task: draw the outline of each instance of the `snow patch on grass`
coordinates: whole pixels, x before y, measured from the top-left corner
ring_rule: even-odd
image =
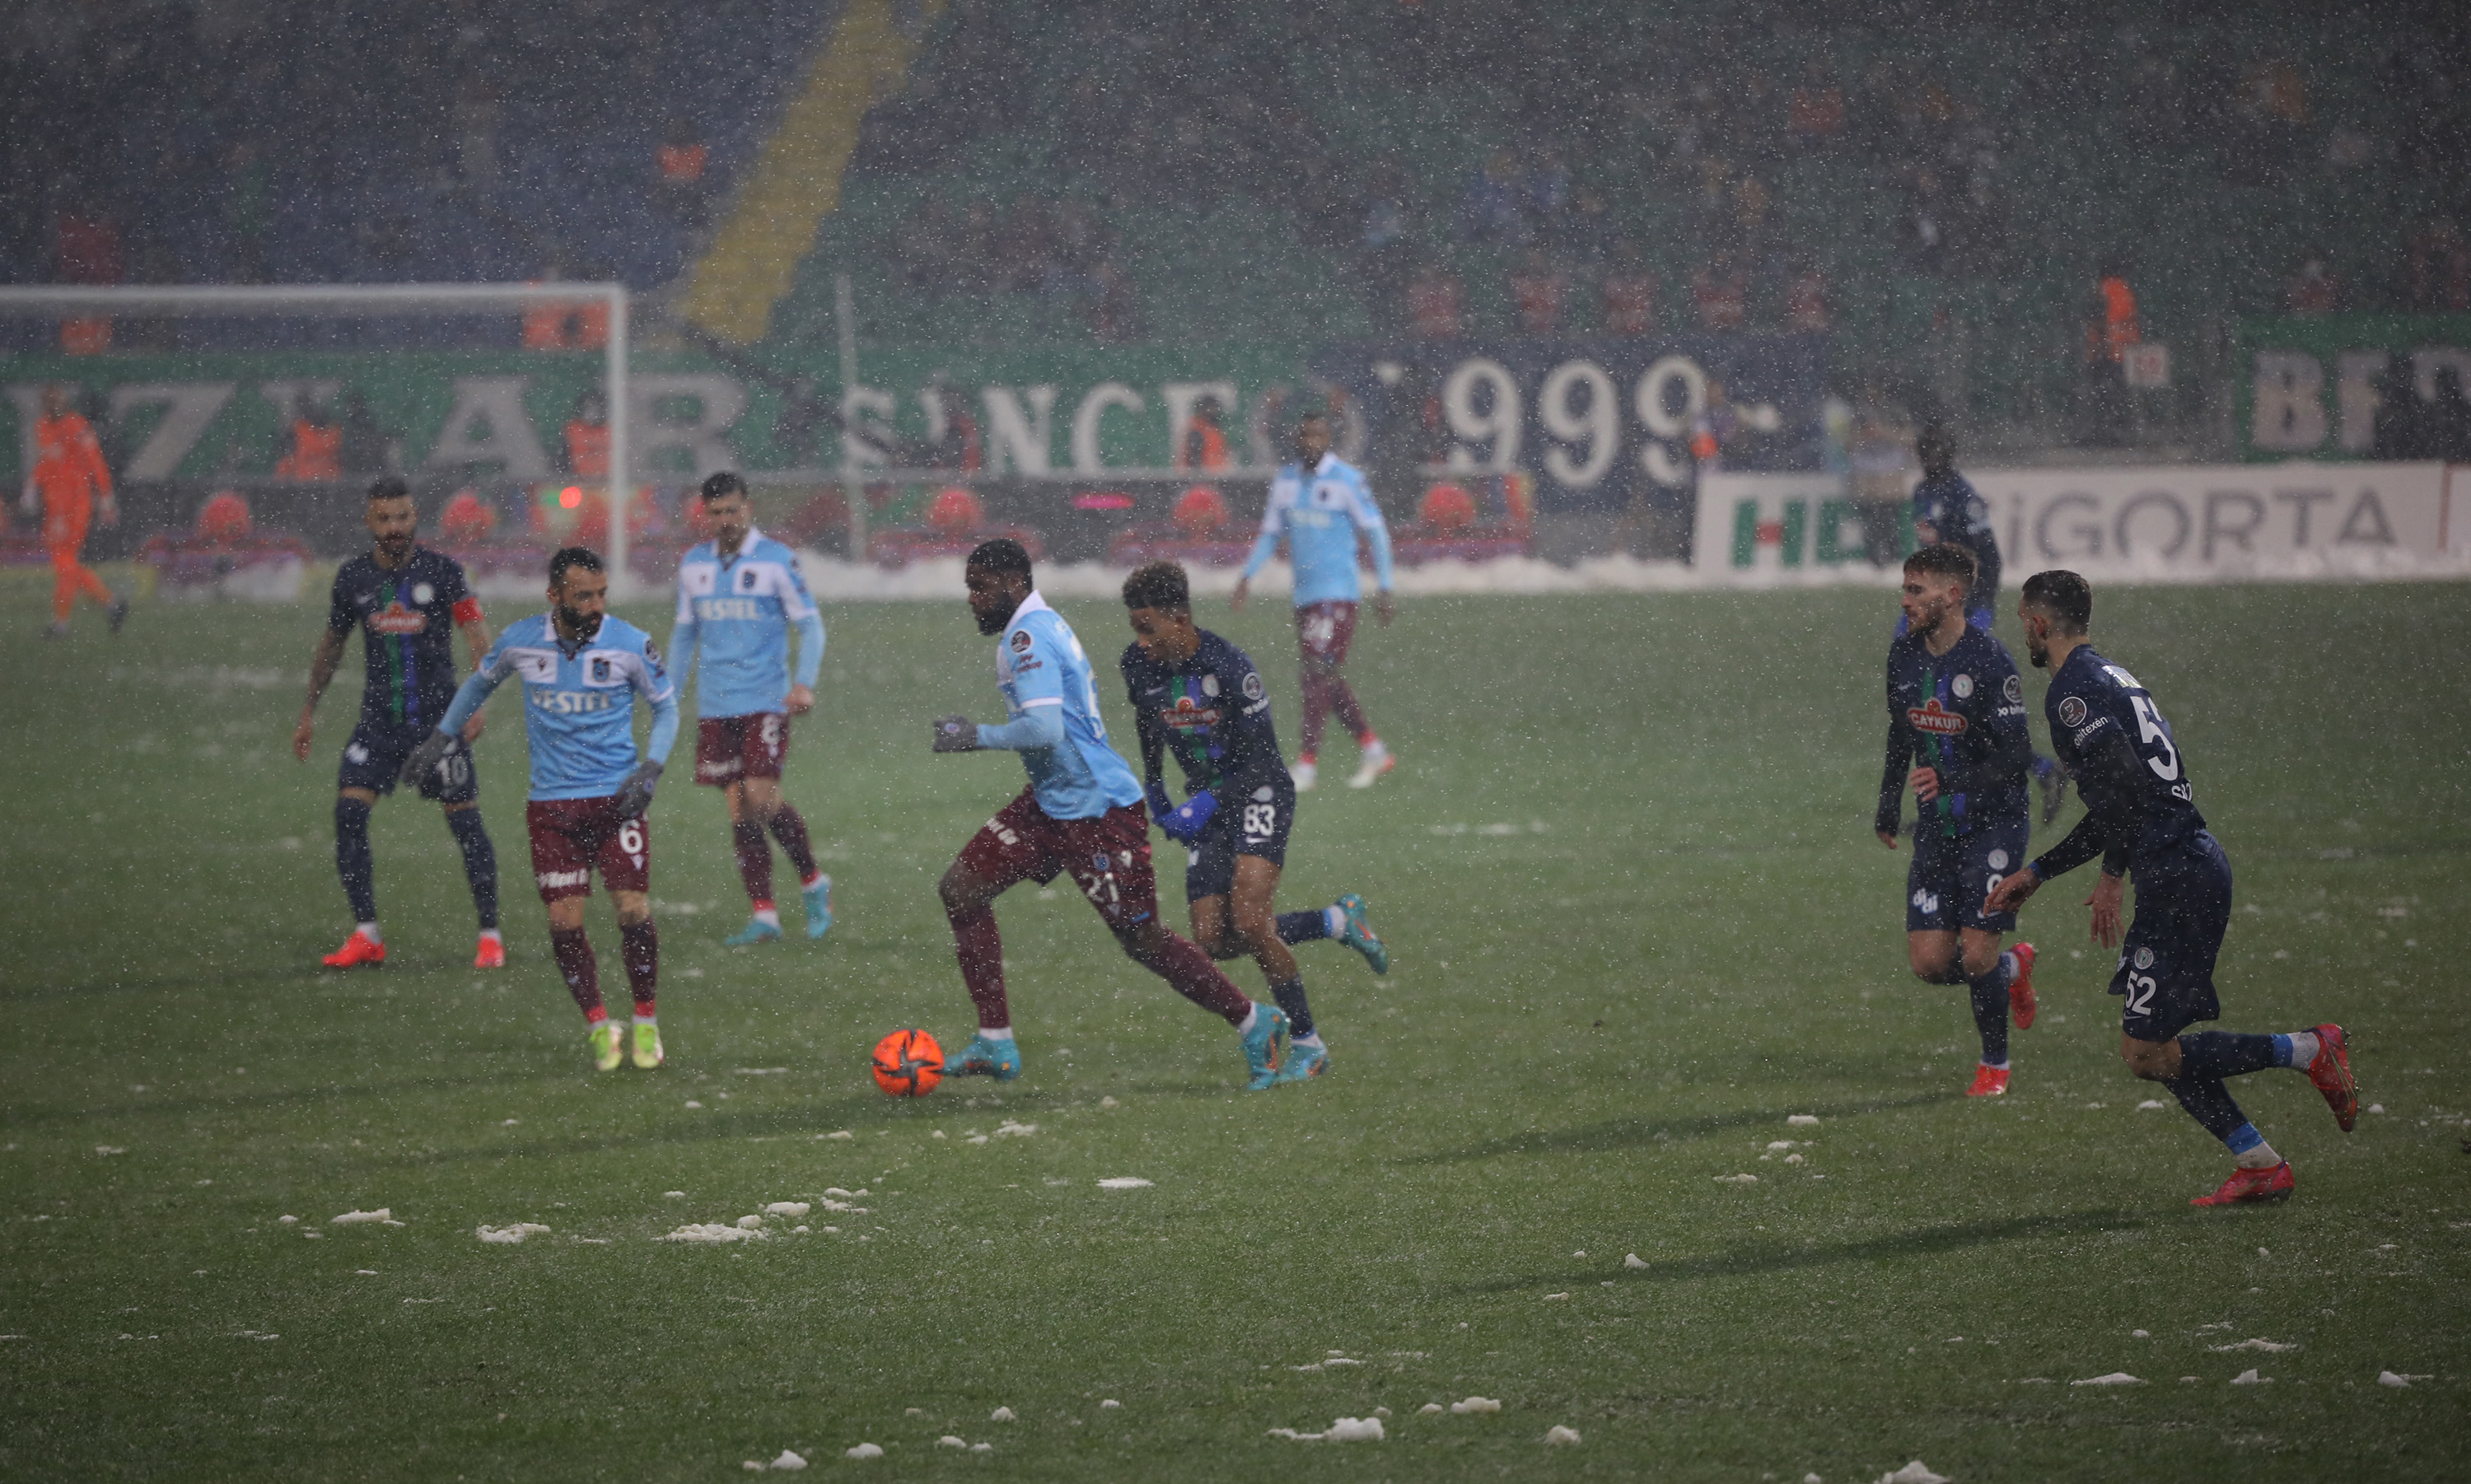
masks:
[[[776,1201],[765,1205],[764,1213],[771,1216],[803,1217],[809,1214],[812,1208],[809,1202]]]
[[[845,1450],[845,1456],[854,1459],[871,1459],[883,1457],[884,1453],[883,1448],[870,1442],[862,1442]]]
[[[549,1235],[552,1229],[545,1225],[528,1222],[517,1222],[502,1228],[481,1225],[475,1228],[475,1235],[482,1242],[496,1244],[519,1244],[535,1235]]]
[[[1950,1484],[1949,1478],[1933,1472],[1921,1460],[1914,1459],[1902,1468],[1882,1475],[1877,1484]]]
[[[1502,1403],[1497,1400],[1475,1396],[1471,1396],[1461,1401],[1449,1404],[1449,1411],[1456,1415],[1494,1414],[1501,1411]]]
[[[1736,1174],[1714,1177],[1716,1183],[1746,1185],[1758,1183],[1758,1176],[1747,1173]]]
[[[1626,1255],[1623,1265],[1627,1269],[1637,1270],[1646,1268],[1650,1265],[1634,1252]]]
[[[1330,1442],[1386,1441],[1383,1426],[1378,1418],[1355,1418],[1342,1417],[1337,1419],[1324,1431],[1307,1433],[1285,1427],[1268,1428],[1269,1435],[1300,1442]]]
[[[1026,1137],[1034,1135],[1038,1132],[1038,1125],[1031,1123],[1023,1123],[1007,1119],[994,1131],[994,1137]]]
[[[2142,1384],[2141,1379],[2124,1372],[2114,1372],[2103,1376],[2072,1381],[2071,1386],[2110,1386]]]
[[[380,1223],[401,1225],[392,1219],[390,1208],[380,1208],[373,1211],[353,1210],[331,1217],[328,1225],[376,1224]]]
[[[2263,1378],[2255,1368],[2249,1368],[2231,1379],[2230,1385],[2250,1385],[2269,1384],[2271,1378]]]
[[[658,1238],[663,1241],[695,1243],[719,1243],[754,1239],[765,1239],[766,1234],[759,1228],[744,1228],[719,1223],[690,1223],[679,1227]]]
[[[1000,1423],[1010,1423],[1016,1421],[1016,1415],[1009,1406],[998,1406],[990,1415],[990,1421]]]
[[[1549,1428],[1542,1441],[1547,1446],[1555,1447],[1578,1445],[1581,1441],[1581,1435],[1575,1430],[1565,1425],[1557,1425]]]
[[[2298,1343],[2282,1343],[2261,1338],[2252,1338],[2231,1344],[2208,1347],[2214,1353],[2253,1352],[2279,1354],[2300,1349]]]
[[[1821,1120],[1816,1115],[1797,1114],[1788,1116],[1786,1122],[1788,1126],[1818,1126]]]
[[[1110,1177],[1100,1179],[1096,1183],[1100,1189],[1111,1190],[1127,1190],[1152,1188],[1155,1182],[1140,1177]]]

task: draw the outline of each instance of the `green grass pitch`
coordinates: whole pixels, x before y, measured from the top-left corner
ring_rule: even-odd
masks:
[[[2372,1113],[2345,1139],[2302,1078],[2269,1072],[2235,1092],[2300,1176],[2285,1207],[2197,1213],[2228,1160],[2116,1062],[2116,1010],[2071,877],[2029,909],[2045,1020],[2015,1039],[2016,1092],[1990,1105],[1962,1099],[1974,1048],[1960,992],[1917,984],[1902,962],[1902,857],[1871,838],[1889,600],[1881,593],[1426,600],[1362,639],[1353,674],[1403,766],[1376,789],[1308,795],[1287,872],[1287,907],[1362,890],[1399,959],[1386,980],[1331,944],[1301,951],[1335,1067],[1324,1083],[1247,1095],[1234,1036],[1120,957],[1071,891],[1019,890],[1000,905],[1028,1077],[898,1104],[873,1091],[865,1052],[898,1025],[959,1039],[969,1019],[932,884],[956,847],[1021,785],[1012,758],[930,756],[928,718],[995,710],[990,651],[959,603],[835,608],[820,716],[798,729],[788,780],[835,878],[841,924],[825,943],[724,951],[742,911],[718,800],[674,768],[653,813],[669,1068],[594,1076],[527,880],[519,709],[502,696],[482,757],[513,964],[482,976],[451,840],[432,805],[390,799],[375,824],[388,967],[342,977],[314,967],[348,926],[330,860],[334,766],[357,695],[357,644],[307,766],[286,745],[320,608],[149,604],[115,642],[88,611],[69,643],[38,643],[42,593],[31,580],[0,589],[9,783],[0,794],[0,1473],[14,1478],[719,1480],[789,1449],[849,1478],[1871,1480],[1916,1458],[1958,1481],[2434,1479],[2471,1472],[2465,1037],[2459,966],[2471,958],[2471,631],[2458,585],[2106,590],[2097,638],[2158,693],[2240,883],[2222,976],[2226,1029],[2347,1024]],[[694,1247],[655,1238],[837,1189],[867,1193],[758,1242]],[[1203,613],[1264,662],[1293,747],[1295,677],[1283,612]],[[1121,611],[1080,600],[1061,605],[1111,676]],[[1387,1441],[1304,1444],[1270,1434],[1377,1414]],[[477,1225],[547,1225],[522,1246],[481,1243]],[[617,934],[601,902],[590,918],[611,984]],[[1474,1395],[1500,1401],[1496,1415],[1420,1411]],[[386,1206],[402,1227],[328,1222]]]

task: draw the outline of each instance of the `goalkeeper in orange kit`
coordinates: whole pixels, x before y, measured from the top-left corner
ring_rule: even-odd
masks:
[[[52,621],[45,637],[65,637],[76,596],[82,593],[106,608],[111,632],[120,631],[130,606],[81,560],[81,551],[98,504],[105,526],[117,526],[118,512],[109,471],[87,419],[71,410],[64,388],[51,385],[42,393],[42,414],[36,426],[36,458],[20,504],[30,518],[39,511],[55,579]]]

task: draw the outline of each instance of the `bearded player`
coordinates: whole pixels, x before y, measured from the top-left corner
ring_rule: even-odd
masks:
[[[2012,915],[1989,913],[1982,905],[1990,884],[2025,855],[2031,828],[2025,783],[2031,753],[2021,679],[2001,642],[1966,616],[1975,563],[1964,548],[1943,544],[1924,548],[1905,559],[1902,602],[1907,630],[1893,641],[1887,667],[1888,740],[1873,831],[1886,847],[1896,848],[1903,794],[1910,786],[1920,806],[1907,884],[1908,962],[1924,983],[1966,986],[1981,1046],[1980,1062],[1966,1096],[2002,1096],[2010,1086],[2009,1030],[2032,1026],[2037,1011],[2031,978],[2036,949],[2024,941],[2003,954],[2002,937],[2015,927]]]
[[[2102,868],[2089,902],[2093,940],[2122,950],[2108,992],[2123,999],[2121,1056],[2135,1076],[2159,1083],[2234,1157],[2234,1172],[2217,1190],[2191,1203],[2209,1207],[2286,1199],[2295,1187],[2293,1171],[2232,1100],[2225,1079],[2276,1068],[2303,1072],[2322,1095],[2344,1133],[2355,1127],[2359,1099],[2341,1025],[2330,1023],[2281,1035],[2186,1030],[2221,1015],[2213,972],[2231,914],[2233,881],[2228,860],[2196,807],[2189,761],[2151,694],[2133,675],[2094,649],[2088,636],[2093,594],[2081,575],[2057,569],[2034,575],[2023,587],[2018,608],[2032,663],[2054,672],[2044,704],[2059,760],[2075,779],[2087,812],[2061,843],[1995,883],[1985,910],[2013,913],[2046,882],[2100,856]],[[2121,941],[2123,881],[2132,873],[2137,890],[2134,919]]]
[[[982,726],[956,715],[934,722],[932,750],[939,754],[999,749],[1020,752],[1029,786],[975,836],[938,883],[966,987],[978,1014],[977,1035],[946,1068],[946,1074],[1016,1079],[1024,1067],[1009,1017],[1001,946],[991,906],[1003,891],[1024,880],[1045,883],[1068,872],[1127,954],[1195,1003],[1224,1018],[1239,1034],[1252,1089],[1269,1087],[1282,1067],[1289,1026],[1284,1011],[1250,1002],[1197,946],[1170,932],[1159,919],[1142,789],[1107,739],[1090,662],[1068,624],[1036,592],[1027,552],[1016,541],[998,537],[976,548],[964,568],[970,606],[981,634],[998,637],[997,676],[1009,719]]]
[[[373,549],[342,564],[333,583],[328,623],[313,655],[308,691],[292,741],[296,760],[306,763],[313,747],[315,711],[337,671],[353,627],[363,632],[365,671],[360,717],[341,758],[335,812],[336,867],[357,926],[342,946],[322,959],[327,968],[375,966],[388,956],[378,921],[369,821],[377,798],[392,792],[405,763],[444,717],[457,690],[453,637],[459,630],[477,666],[491,644],[482,609],[457,561],[417,544],[415,505],[405,482],[389,475],[370,485],[364,514]],[[479,787],[471,743],[480,737],[484,718],[476,712],[431,766],[404,777],[423,798],[438,802],[459,848],[480,926],[475,968],[499,968],[506,962],[500,928],[496,856],[477,803]]]
[[[605,613],[606,577],[601,559],[588,549],[569,546],[554,554],[549,566],[549,612],[513,623],[456,695],[442,721],[404,765],[407,777],[435,766],[454,744],[455,735],[500,684],[521,677],[531,771],[527,821],[535,882],[548,910],[554,961],[586,1020],[588,1045],[598,1071],[612,1071],[628,1055],[639,1069],[658,1068],[666,1058],[655,1014],[659,943],[648,902],[649,806],[680,724],[676,693],[647,633]],[[599,986],[596,956],[582,925],[596,869],[612,896],[620,925],[621,957],[635,1005],[631,1039],[608,1017]],[[654,721],[640,756],[632,734],[635,699],[649,705]]]
[[[1387,949],[1370,930],[1363,898],[1350,892],[1329,908],[1273,915],[1272,907],[1296,811],[1296,790],[1278,747],[1266,688],[1247,654],[1193,623],[1188,575],[1174,562],[1156,562],[1131,573],[1121,590],[1135,638],[1118,662],[1137,722],[1146,801],[1161,830],[1188,849],[1187,894],[1195,942],[1217,960],[1253,956],[1289,1023],[1292,1051],[1275,1081],[1303,1081],[1323,1074],[1329,1052],[1314,1024],[1291,943],[1333,936],[1362,954],[1377,974],[1387,973]],[[1184,772],[1188,798],[1179,807],[1166,794],[1162,764],[1171,750]]]
[[[799,879],[807,937],[821,938],[831,927],[830,879],[817,868],[804,816],[781,795],[781,782],[792,718],[811,712],[827,634],[791,549],[755,530],[749,493],[739,475],[722,471],[705,479],[697,494],[715,539],[690,549],[681,559],[671,659],[679,677],[694,681],[698,716],[695,782],[723,789],[739,869],[752,907],[749,923],[723,942],[734,947],[778,941],[784,933],[772,891],[771,837],[778,840]],[[788,647],[793,629],[799,640],[794,680]]]

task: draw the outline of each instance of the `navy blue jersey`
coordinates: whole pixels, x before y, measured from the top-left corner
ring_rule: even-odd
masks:
[[[358,624],[364,631],[365,673],[361,720],[383,725],[433,727],[445,713],[459,683],[452,648],[456,624],[482,618],[459,562],[417,545],[404,566],[390,571],[380,567],[370,554],[345,561],[337,574],[331,595],[329,629],[341,636]]]
[[[1938,798],[1923,807],[1918,832],[1952,837],[2029,820],[2026,776],[2032,754],[2021,678],[2004,646],[1993,636],[1971,624],[1944,654],[1932,655],[1919,634],[1902,634],[1893,641],[1887,666],[1888,741],[1875,826],[1882,834],[1895,831],[1908,770],[1916,766],[1931,766],[1941,778]]]
[[[1989,607],[1998,591],[2001,577],[2001,558],[1989,507],[1968,481],[1952,470],[1943,475],[1927,477],[1918,484],[1912,497],[1915,523],[1934,529],[1938,542],[1961,546],[1972,554],[1977,565],[1977,577],[1968,594],[1968,608]]]
[[[2190,846],[2206,823],[2195,805],[2187,762],[2151,695],[2134,676],[2085,644],[2075,648],[2054,676],[2044,704],[2059,764],[2075,776],[2088,813],[2068,836],[2034,864],[2046,880],[2102,854],[2107,874],[2168,863]]]
[[[1155,662],[1137,645],[1127,647],[1119,665],[1136,716],[1146,792],[1161,786],[1164,754],[1171,750],[1184,770],[1188,792],[1211,789],[1232,804],[1231,789],[1242,791],[1285,781],[1288,775],[1276,739],[1266,687],[1248,655],[1222,638],[1204,629],[1193,656],[1172,668]]]

